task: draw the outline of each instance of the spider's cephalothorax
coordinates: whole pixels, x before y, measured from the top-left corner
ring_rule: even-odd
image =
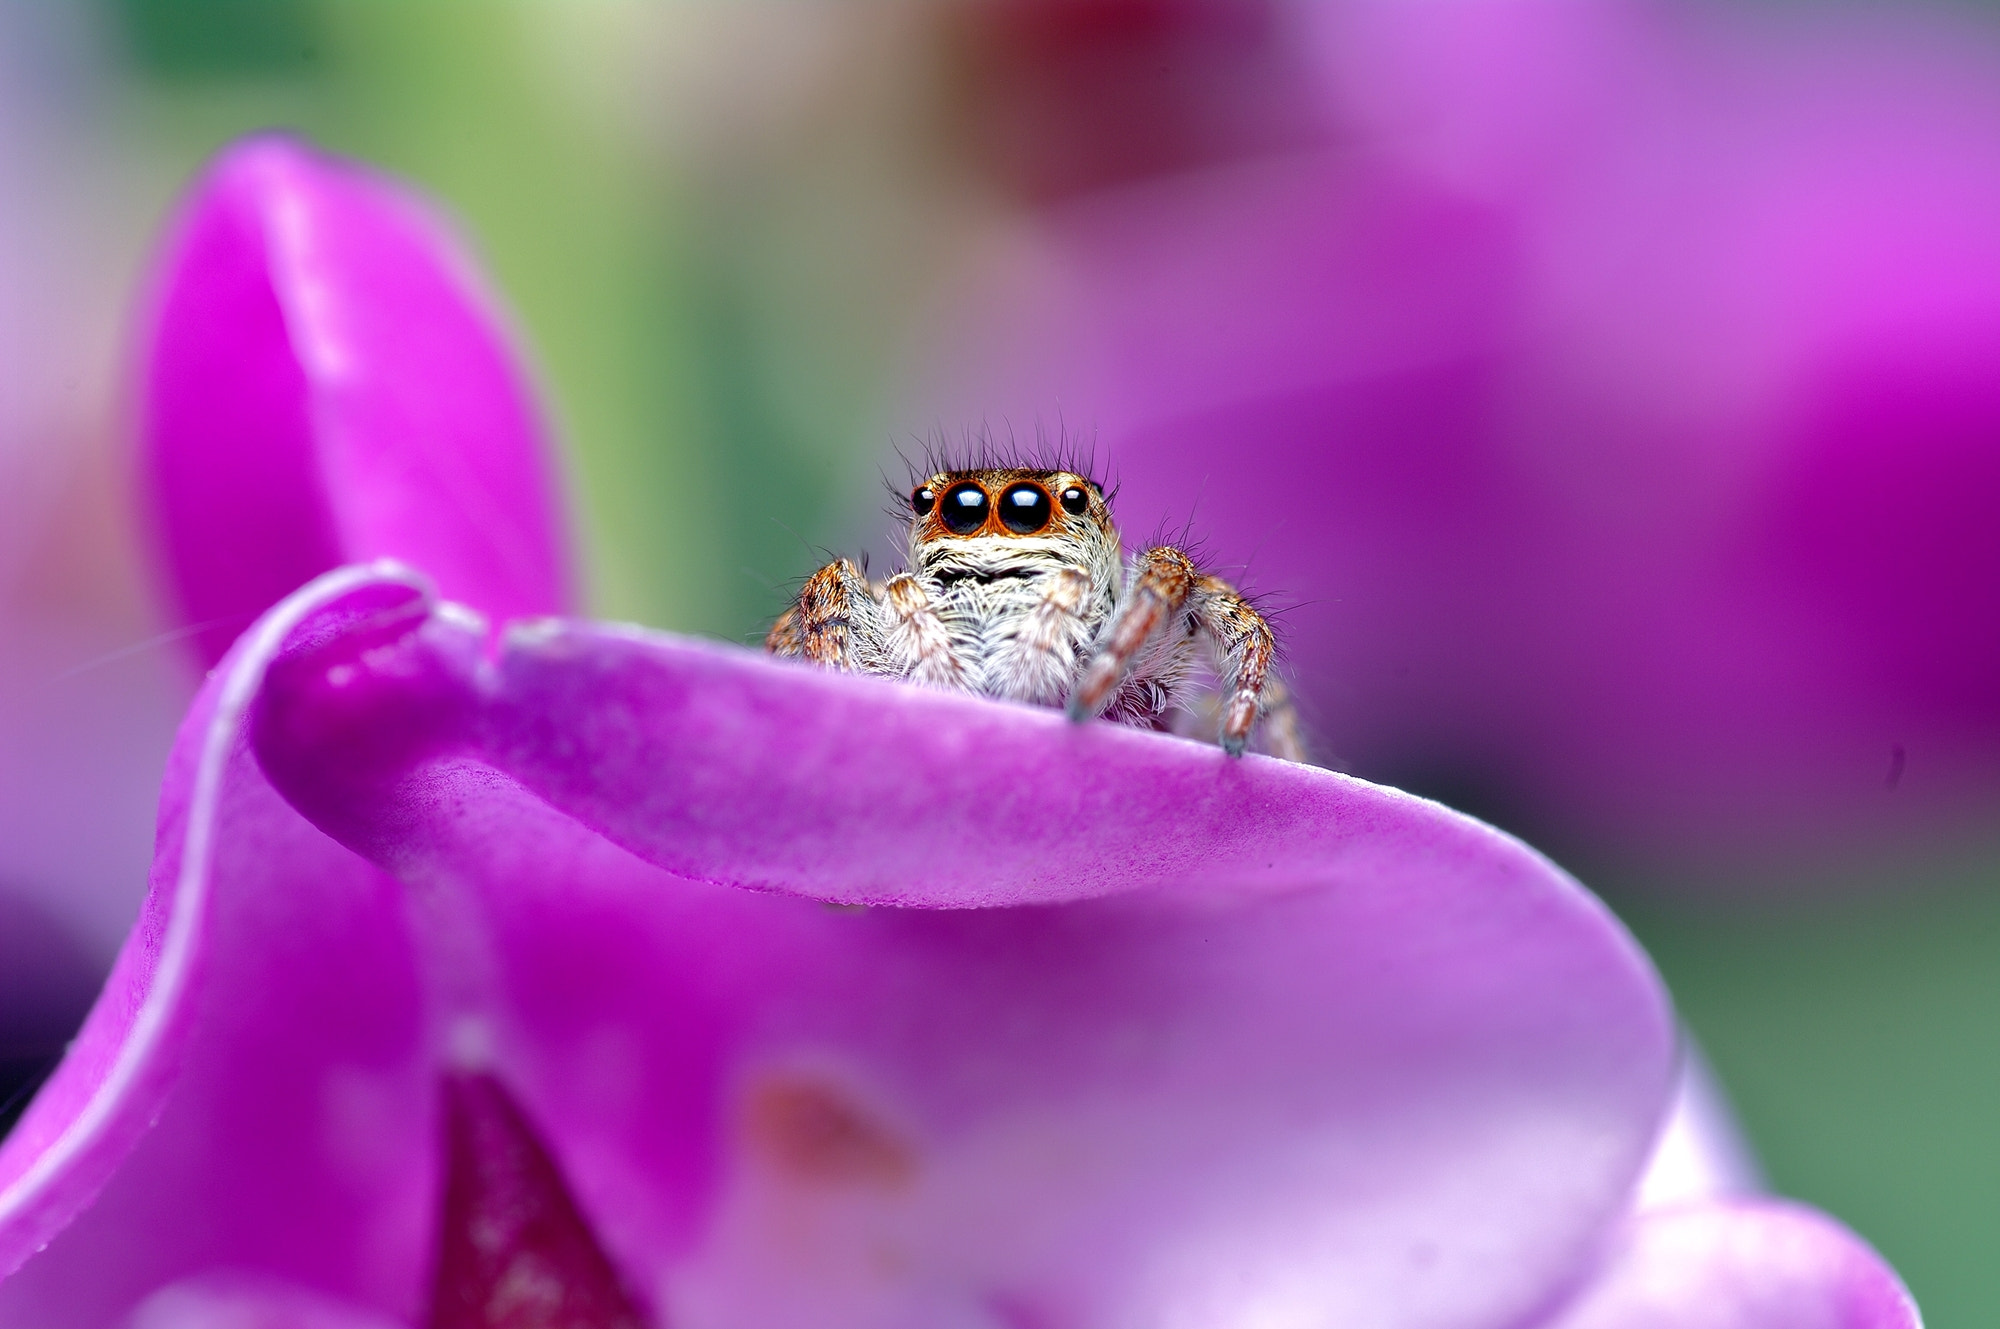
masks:
[[[1302,761],[1302,747],[1287,695],[1272,671],[1274,640],[1266,619],[1229,582],[1203,573],[1189,553],[1159,544],[1127,561],[1100,486],[1073,470],[987,467],[936,472],[911,489],[910,569],[873,583],[854,562],[842,558],[815,572],[766,637],[768,650],[832,668],[886,675],[992,697],[1068,707],[1073,719],[1099,715],[1139,727],[1180,730],[1216,712],[1221,746],[1240,755],[1263,720],[1259,746],[1277,756]]]

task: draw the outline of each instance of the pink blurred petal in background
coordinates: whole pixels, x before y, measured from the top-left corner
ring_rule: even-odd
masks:
[[[951,305],[970,320],[933,346],[920,399],[1097,429],[1132,523],[1194,519],[1214,555],[1282,602],[1291,656],[1325,752],[1360,773],[1467,794],[1564,850],[1680,870],[1826,854],[1872,839],[1974,829],[2000,789],[2000,382],[1988,369],[2000,340],[2000,35],[1977,13],[1719,12],[1661,5],[1478,0],[1419,7],[1363,2],[1283,8],[1318,119],[1318,136],[1074,188],[1038,205],[979,262]]]
[[[110,80],[91,44],[83,6],[19,6],[0,11],[0,462],[0,1123],[9,1120],[15,1086],[33,1080],[75,1029],[142,899],[160,771],[178,718],[192,693],[192,680],[172,646],[162,649],[129,524],[129,483],[118,463],[112,369],[132,256],[147,222],[129,203],[98,108]]]

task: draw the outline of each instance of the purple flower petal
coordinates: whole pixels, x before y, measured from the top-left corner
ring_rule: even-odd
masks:
[[[615,1077],[618,1106],[597,1150],[647,1150],[655,1165],[575,1172],[601,1214],[650,1215],[651,1239],[632,1243],[675,1304],[703,1305],[726,1322],[783,1319],[785,1298],[839,1296],[816,1317],[865,1323],[920,1291],[867,1271],[862,1234],[946,1284],[923,1295],[996,1297],[1069,1322],[1144,1318],[1168,1304],[1231,1314],[1245,1296],[1425,1317],[1521,1296],[1576,1249],[1547,1231],[1560,1212],[1621,1203],[1661,1101],[1670,1033],[1642,964],[1598,907],[1512,841],[1428,804],[1321,772],[1266,760],[1236,766],[1202,746],[889,684],[792,668],[744,652],[628,631],[551,623],[513,633],[489,660],[477,625],[384,613],[378,623],[276,665],[257,733],[264,767],[321,825],[474,914],[491,948],[480,1035],[542,1064],[520,1072],[523,1097],[557,1137]],[[710,1062],[709,1076],[644,1079],[618,1065],[663,1037]],[[706,1226],[631,1180],[664,1170],[720,1209]],[[770,1241],[778,1214],[810,1231],[815,1273]],[[930,905],[844,913],[729,888],[744,885],[831,901]],[[602,944],[627,911],[646,927],[618,960]],[[605,849],[598,832],[682,879],[655,877]]]
[[[1543,1329],[1921,1329],[1916,1306],[1891,1269],[1852,1233],[1826,1216],[1799,1206],[1764,1200],[1694,1205],[1652,1212],[1636,1219],[1613,1255],[1591,1284]]]
[[[156,1130],[69,1153],[43,1184],[74,1210],[128,1152],[97,1201],[0,1290],[0,1320],[100,1325],[160,1287],[219,1267],[252,1268],[361,1308],[415,1322],[440,1178],[426,1106],[451,1068],[474,1067],[509,1087],[625,1284],[673,1326],[1212,1323],[1264,1314],[1414,1326],[1511,1324],[1572,1280],[1628,1200],[1671,1083],[1674,1031],[1645,960],[1597,903],[1519,843],[1437,806],[1335,775],[1000,704],[789,667],[749,653],[632,630],[551,623],[509,633],[489,655],[485,627],[390,575],[341,572],[287,602],[211,680],[177,757],[170,805],[208,838],[170,835],[156,887],[154,937],[180,930],[201,990],[170,990],[140,942],[79,1051],[161,1062],[111,1011],[163,1007],[185,1065],[178,1088],[65,1064],[33,1138],[45,1142],[93,1111]],[[16,1260],[49,1232],[48,1206],[0,1210],[0,1240]],[[280,803],[265,772],[324,828],[395,870],[404,892]],[[0,1178],[39,1146],[7,1142]]]
[[[211,664],[259,613],[317,574],[341,565],[391,555],[421,565],[452,597],[501,618],[563,611],[571,604],[566,538],[543,426],[501,316],[453,234],[429,208],[390,181],[281,137],[262,137],[225,151],[196,188],[161,271],[158,308],[145,347],[143,431],[157,513],[183,611]]]

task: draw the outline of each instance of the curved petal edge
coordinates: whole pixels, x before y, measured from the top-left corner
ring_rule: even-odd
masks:
[[[162,790],[157,851],[144,911],[69,1051],[0,1147],[0,1279],[10,1273],[86,1207],[157,1116],[173,1087],[195,1012],[207,957],[211,877],[223,783],[272,656],[303,623],[323,620],[329,603],[359,610],[371,590],[395,586],[407,594],[409,583],[387,580],[380,568],[350,568],[326,575],[287,601],[244,636],[203,688],[181,730]]]
[[[421,567],[452,597],[498,618],[565,611],[572,603],[568,547],[553,461],[530,381],[497,302],[451,228],[414,194],[392,181],[280,135],[261,135],[224,150],[195,187],[155,273],[157,295],[141,351],[141,430],[152,507],[185,617],[208,664],[268,606],[330,568],[391,556]]]

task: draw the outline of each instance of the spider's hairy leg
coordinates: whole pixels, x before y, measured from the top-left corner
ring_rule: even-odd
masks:
[[[793,606],[778,619],[766,637],[766,650],[781,657],[800,658],[828,668],[847,670],[857,669],[857,628],[865,636],[872,636],[875,597],[863,572],[850,560],[842,558],[822,568],[805,581]]]
[[[1193,563],[1184,553],[1167,545],[1145,550],[1135,565],[1130,588],[1102,635],[1099,648],[1082,673],[1067,705],[1071,719],[1081,720],[1100,713],[1150,642],[1175,618],[1193,593],[1199,576]]]
[[[880,592],[882,628],[880,649],[883,659],[870,671],[889,673],[928,685],[951,688],[965,687],[965,670],[954,649],[947,628],[920,580],[907,572],[888,578]]]
[[[1198,578],[1189,605],[1191,621],[1212,642],[1225,699],[1219,742],[1230,755],[1241,755],[1260,717],[1270,715],[1276,721],[1266,733],[1272,753],[1290,760],[1303,760],[1304,755],[1288,694],[1271,672],[1276,642],[1266,618],[1228,582],[1210,575]]]

